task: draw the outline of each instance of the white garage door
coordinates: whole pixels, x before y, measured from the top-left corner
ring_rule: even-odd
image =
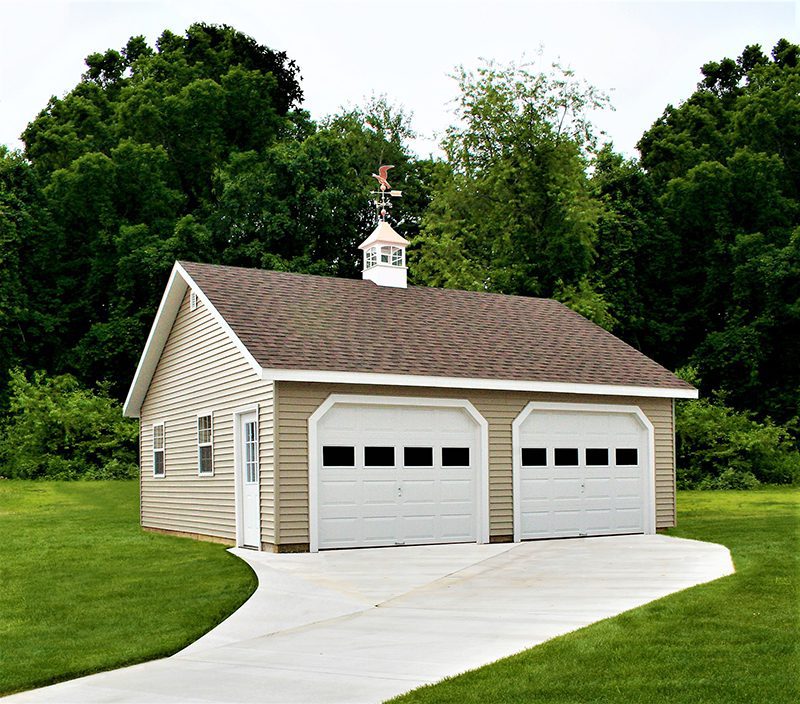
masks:
[[[480,430],[475,420],[462,408],[335,404],[316,423],[317,451],[317,545],[320,549],[350,547],[402,545],[476,541],[478,537],[478,475]]]
[[[518,534],[521,539],[607,535],[646,532],[649,513],[649,429],[635,412],[604,412],[536,408],[517,427],[516,461],[518,501]]]

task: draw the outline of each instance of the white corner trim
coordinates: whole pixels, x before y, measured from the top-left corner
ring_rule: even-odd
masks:
[[[240,352],[258,376],[262,376],[262,368],[208,298],[179,263],[175,262],[140,359],[123,408],[123,415],[127,417],[138,417],[144,399],[186,292],[190,288]]]
[[[465,399],[385,396],[347,394],[330,394],[308,419],[308,459],[309,481],[308,485],[309,505],[309,552],[319,552],[319,534],[318,493],[319,467],[317,425],[329,410],[337,404],[356,404],[410,406],[422,406],[446,408],[460,408],[467,412],[480,428],[480,461],[477,498],[478,543],[489,543],[489,457],[488,422],[472,403]]]
[[[375,385],[412,386],[444,388],[475,389],[577,394],[658,398],[672,398],[693,399],[698,398],[698,390],[688,389],[615,385],[492,379],[394,374],[349,372],[290,369],[262,369],[262,379],[269,381],[289,381]]]
[[[520,499],[521,485],[521,456],[520,427],[534,411],[571,411],[605,413],[619,413],[633,415],[648,432],[648,453],[645,494],[648,500],[644,510],[644,519],[645,533],[652,534],[656,533],[655,516],[655,434],[653,424],[638,406],[610,404],[596,404],[549,402],[529,402],[512,422],[512,497],[514,542],[521,542],[521,503]]]

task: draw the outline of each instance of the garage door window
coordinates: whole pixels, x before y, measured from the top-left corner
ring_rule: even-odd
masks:
[[[470,463],[470,455],[469,448],[445,447],[442,450],[442,467],[468,467]]]
[[[547,453],[546,448],[522,448],[522,466],[547,466]]]
[[[390,446],[368,446],[364,448],[364,465],[367,467],[395,467],[395,448]]]
[[[579,454],[577,448],[555,448],[554,453],[554,464],[557,466],[578,466],[579,462],[578,456]]]
[[[638,464],[638,450],[635,448],[618,448],[616,451],[616,464],[619,466],[630,466]]]
[[[608,448],[586,448],[586,466],[609,466],[609,452]]]
[[[328,467],[355,467],[355,448],[351,446],[323,446],[323,466]]]
[[[433,467],[433,447],[404,447],[404,466],[409,467]]]

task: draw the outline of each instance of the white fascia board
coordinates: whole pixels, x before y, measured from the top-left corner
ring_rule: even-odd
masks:
[[[262,379],[269,381],[291,381],[325,383],[360,384],[446,388],[473,389],[597,395],[614,396],[634,396],[638,397],[695,399],[699,396],[697,389],[687,389],[614,385],[491,379],[393,374],[345,372],[311,370],[275,369],[262,369]]]
[[[198,298],[237,348],[243,355],[258,377],[262,376],[262,368],[207,297],[181,265],[175,262],[141,357],[123,408],[123,415],[127,417],[138,417],[145,396],[180,307],[186,291],[189,287],[197,294]]]
[[[186,282],[179,275],[176,262],[173,268],[152,325],[127,396],[123,408],[123,415],[127,417],[138,417],[142,402],[171,329],[187,287]]]

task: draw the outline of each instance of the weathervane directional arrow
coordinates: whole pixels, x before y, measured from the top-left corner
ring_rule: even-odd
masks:
[[[378,174],[371,174],[379,183],[379,190],[371,193],[378,197],[373,201],[376,207],[378,219],[380,221],[385,221],[388,216],[388,212],[392,205],[391,197],[402,197],[402,191],[392,189],[387,177],[389,170],[395,167],[392,165],[381,165],[378,170]]]

